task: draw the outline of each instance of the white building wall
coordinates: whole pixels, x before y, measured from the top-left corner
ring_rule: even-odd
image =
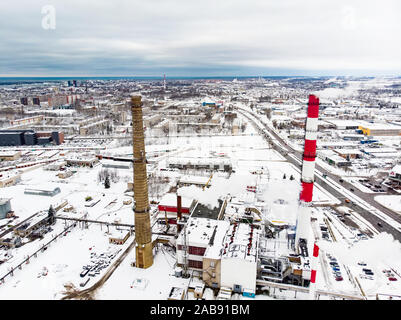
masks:
[[[243,291],[247,289],[256,290],[256,286],[257,266],[256,262],[257,261],[253,262],[238,258],[223,258],[221,261],[221,287],[228,287],[234,290],[234,285],[240,285]]]

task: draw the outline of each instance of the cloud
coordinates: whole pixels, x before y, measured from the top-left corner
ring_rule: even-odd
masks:
[[[84,2],[76,0],[19,0],[18,2],[4,1],[0,3],[1,18],[0,23],[0,74],[40,75],[88,74],[99,75],[157,75],[165,71],[172,75],[181,75],[188,72],[194,75],[207,75],[214,72],[224,75],[269,74],[383,74],[400,74],[401,43],[393,37],[401,31],[397,15],[401,8],[399,1],[387,0],[368,5],[362,0],[341,0],[331,3],[315,0],[300,1],[288,0],[281,1],[235,0],[221,1],[141,0],[89,0]],[[56,10],[56,30],[46,30],[42,28],[42,8],[46,5],[53,5]]]

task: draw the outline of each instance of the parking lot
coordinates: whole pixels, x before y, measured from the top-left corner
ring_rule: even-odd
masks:
[[[359,179],[358,181],[364,186],[374,192],[383,193],[389,192],[388,191],[388,187],[385,186],[380,182],[369,179]]]
[[[83,287],[88,283],[90,278],[93,278],[99,275],[103,269],[105,269],[110,265],[112,261],[122,249],[110,249],[110,246],[108,251],[98,254],[94,252],[90,252],[90,264],[82,266],[82,272],[80,273],[80,277],[83,278],[83,282],[81,282],[80,286]]]

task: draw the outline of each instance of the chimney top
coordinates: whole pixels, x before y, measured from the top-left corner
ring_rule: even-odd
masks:
[[[131,100],[132,106],[133,106],[137,107],[142,105],[141,98],[141,96],[131,96]]]

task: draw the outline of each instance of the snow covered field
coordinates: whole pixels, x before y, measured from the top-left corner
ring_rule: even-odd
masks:
[[[401,195],[381,195],[375,197],[375,200],[384,206],[400,214],[401,214]]]

